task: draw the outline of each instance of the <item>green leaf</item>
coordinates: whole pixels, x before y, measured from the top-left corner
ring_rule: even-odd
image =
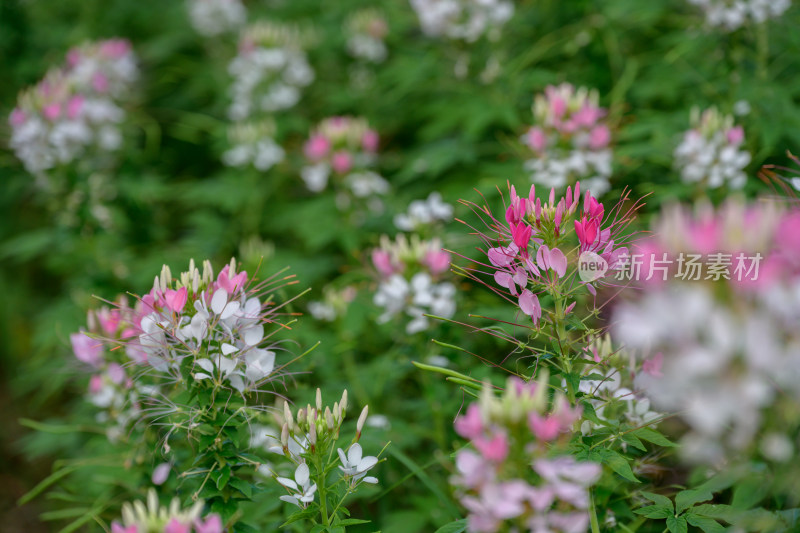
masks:
[[[436,533],[462,533],[466,531],[467,523],[466,519],[462,519],[449,523],[436,530]]]
[[[718,504],[701,504],[703,505],[696,506],[692,508],[692,514],[707,517],[718,519],[722,519],[728,522],[733,522],[741,513],[731,506]]]
[[[714,520],[710,518],[697,516],[691,512],[689,512],[684,515],[689,524],[699,528],[706,533],[723,533],[726,528]]]
[[[688,533],[688,526],[687,522],[685,518],[681,516],[677,517],[673,516],[667,517],[666,523],[667,527],[671,533]]]
[[[768,491],[768,486],[762,479],[754,478],[746,479],[739,483],[734,488],[733,497],[731,506],[737,509],[746,510],[756,506],[766,495]]]
[[[290,524],[306,519],[313,519],[319,515],[319,510],[317,506],[313,506],[303,510],[299,510],[291,515],[280,527],[281,529],[284,528]]]
[[[616,451],[606,449],[602,449],[600,453],[602,463],[607,465],[618,474],[624,478],[635,483],[639,483],[639,480],[634,475],[627,459]]]
[[[345,526],[366,524],[371,522],[368,520],[364,520],[352,518],[348,518],[339,521],[334,525],[341,526]]]
[[[668,509],[672,513],[673,509],[673,505],[671,500],[666,496],[645,491],[641,491],[639,494],[653,502],[657,505]]]
[[[566,374],[562,374],[567,383],[571,386],[572,390],[578,392],[580,385],[581,377],[579,373],[570,373]]]
[[[236,477],[232,477],[228,483],[232,487],[240,491],[246,498],[251,499],[252,497],[252,485],[246,481]]]
[[[640,450],[646,451],[646,448],[639,438],[631,433],[620,433],[620,439],[624,442]]]
[[[659,505],[652,505],[633,510],[637,514],[639,514],[651,519],[662,519],[667,518],[674,515],[671,510]]]
[[[675,499],[676,509],[676,513],[680,514],[685,510],[701,502],[707,501],[713,498],[713,495],[710,491],[694,489],[692,490],[685,490],[678,493]]]
[[[640,439],[650,442],[659,446],[668,447],[674,447],[678,445],[669,440],[656,430],[648,427],[642,427],[631,433]]]
[[[222,490],[227,484],[230,479],[231,475],[231,470],[229,465],[225,465],[221,470],[216,480],[216,485],[218,490]]]

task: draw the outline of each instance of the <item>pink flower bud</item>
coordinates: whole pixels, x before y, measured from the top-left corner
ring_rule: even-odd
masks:
[[[67,108],[66,112],[68,119],[74,119],[80,114],[84,101],[84,97],[80,95],[75,95],[77,96],[72,97],[67,104]]]
[[[183,309],[187,301],[188,295],[188,291],[187,287],[182,287],[181,289],[175,290],[168,289],[166,292],[164,297],[167,309],[175,313],[180,313]]]
[[[454,423],[455,431],[464,438],[472,440],[481,436],[484,429],[479,406],[473,402],[468,408],[466,414],[457,418]]]
[[[377,151],[379,144],[379,137],[377,133],[373,130],[367,130],[362,137],[362,145],[363,149],[369,152],[373,153]]]
[[[544,132],[541,128],[535,127],[530,129],[527,135],[527,141],[530,148],[535,151],[540,153],[545,151],[547,143],[547,139]]]
[[[330,142],[326,137],[315,133],[305,144],[304,150],[306,157],[314,161],[318,161],[323,158],[326,157],[331,147]]]
[[[333,154],[332,159],[332,166],[334,170],[338,173],[343,174],[349,172],[352,167],[352,158],[349,152],[344,151],[340,151]]]
[[[89,390],[90,394],[98,394],[102,390],[103,384],[103,380],[101,375],[95,374],[90,379],[89,386]]]
[[[727,139],[730,144],[737,145],[741,144],[744,140],[744,132],[742,126],[736,126],[727,131]]]
[[[61,114],[61,107],[59,103],[54,103],[45,106],[42,111],[42,112],[46,119],[53,121],[57,120]]]
[[[550,441],[556,438],[560,431],[560,425],[557,419],[552,416],[542,416],[535,412],[530,412],[528,419],[529,427],[534,434],[539,440],[546,441]]]
[[[178,518],[173,518],[164,526],[164,533],[191,533],[192,524],[182,523],[176,519]]]
[[[125,379],[125,372],[123,367],[117,363],[110,363],[108,367],[107,372],[110,380],[114,383],[120,385]]]
[[[662,369],[663,361],[663,353],[659,352],[653,358],[645,360],[642,368],[645,373],[651,376],[658,378],[663,377]]]
[[[372,260],[374,265],[380,274],[386,277],[390,276],[395,272],[395,268],[392,263],[390,255],[386,250],[376,249],[372,253]]]
[[[91,338],[83,332],[79,332],[70,335],[70,339],[75,356],[78,360],[96,367],[102,362],[102,342]]]
[[[610,131],[606,125],[599,125],[592,129],[590,133],[589,146],[592,150],[598,150],[607,147],[611,139]]]
[[[101,72],[94,73],[92,80],[92,88],[99,93],[106,93],[109,89],[109,81],[106,75]]]
[[[507,457],[509,450],[509,444],[504,434],[500,433],[495,436],[490,440],[480,437],[473,440],[475,446],[485,459],[494,462],[502,462]]]
[[[172,467],[169,462],[165,462],[158,465],[154,470],[151,477],[151,480],[154,485],[162,485],[168,478]]]
[[[27,118],[24,112],[20,108],[15,108],[12,112],[10,116],[10,123],[12,126],[17,127],[21,125],[25,122]]]
[[[450,265],[450,254],[443,250],[434,250],[428,252],[424,258],[423,261],[428,267],[433,275],[437,275],[447,270]]]

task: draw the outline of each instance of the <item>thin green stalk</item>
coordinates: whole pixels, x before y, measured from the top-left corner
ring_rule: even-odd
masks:
[[[327,492],[325,484],[325,473],[321,463],[321,459],[317,456],[316,464],[318,473],[316,481],[320,497],[322,518],[324,526],[330,526],[330,520],[327,508]]]
[[[595,504],[594,502],[593,491],[589,489],[589,510],[591,526],[592,533],[600,533],[599,524],[597,516]]]

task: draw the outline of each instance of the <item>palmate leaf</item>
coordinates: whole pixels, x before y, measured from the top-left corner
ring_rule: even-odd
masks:
[[[677,494],[675,499],[676,511],[679,514],[698,503],[707,501],[713,498],[713,494],[709,491],[705,490],[694,489],[692,490],[684,490]]]
[[[724,532],[726,528],[713,519],[705,517],[701,517],[689,512],[684,515],[689,524],[699,528],[706,533],[719,533]]]
[[[648,499],[658,506],[663,507],[667,509],[672,513],[673,509],[673,505],[671,500],[667,497],[662,495],[644,491],[638,493]]]
[[[658,505],[652,505],[633,510],[635,513],[643,516],[650,519],[664,519],[673,516],[671,509]]]
[[[619,475],[628,480],[637,483],[641,482],[634,475],[628,460],[618,452],[608,449],[599,450],[601,462],[607,465]]]

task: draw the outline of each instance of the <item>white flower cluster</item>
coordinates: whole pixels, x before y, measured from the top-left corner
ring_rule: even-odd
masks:
[[[683,181],[687,183],[703,183],[711,188],[717,188],[725,184],[734,189],[742,188],[746,182],[747,176],[744,170],[751,161],[750,153],[740,148],[745,139],[742,127],[734,127],[732,117],[720,115],[713,107],[698,116],[697,111],[693,111],[694,128],[685,133],[683,140],[674,153],[676,167],[680,170]]]
[[[383,309],[382,315],[378,318],[378,322],[383,323],[388,321],[403,311],[412,319],[406,324],[406,333],[411,334],[426,330],[430,321],[423,314],[430,314],[447,318],[452,317],[455,312],[455,286],[448,282],[434,282],[429,274],[420,271],[409,280],[399,274],[395,274],[380,283],[373,300],[375,304]]]
[[[433,224],[438,221],[445,222],[452,220],[453,216],[453,209],[452,205],[443,202],[441,194],[436,191],[430,194],[426,200],[416,200],[411,202],[406,213],[397,214],[394,218],[394,223],[397,228],[403,231],[413,231],[417,230],[421,227]]]
[[[138,76],[135,58],[127,41],[114,39],[71,49],[67,56],[67,64],[64,68],[52,71],[36,86],[22,93],[10,118],[12,129],[10,145],[30,173],[38,175],[59,165],[67,165],[89,155],[100,157],[119,148],[123,142],[119,126],[126,116],[120,105]]]
[[[229,109],[229,117],[234,120],[243,120],[261,112],[269,113],[294,107],[300,99],[302,88],[310,84],[314,78],[314,73],[307,61],[306,56],[300,45],[301,39],[293,29],[263,22],[249,27],[244,31],[239,49],[239,53],[229,65],[229,72],[233,78],[233,84],[231,89],[232,103]]]
[[[525,170],[531,173],[531,180],[535,183],[551,188],[562,189],[572,182],[574,176],[581,176],[580,180],[581,186],[584,190],[591,192],[593,196],[600,196],[609,190],[610,186],[609,180],[612,174],[613,153],[610,149],[595,150],[576,148],[559,156],[556,152],[552,152],[543,157],[532,158],[526,161],[524,165]]]
[[[228,135],[231,146],[222,156],[222,160],[225,165],[239,168],[251,165],[256,169],[263,172],[268,170],[283,160],[285,156],[285,151],[273,138],[275,131],[274,122],[267,120],[256,123],[240,123],[232,125],[229,129]]]
[[[171,289],[172,279],[167,266],[157,278],[153,290],[143,300],[150,311],[141,320],[141,330],[138,336],[141,351],[146,355],[147,363],[157,372],[178,375],[184,359],[191,358],[192,377],[196,380],[208,380],[216,386],[229,386],[241,393],[253,390],[269,379],[275,367],[275,352],[261,346],[265,338],[264,324],[267,312],[258,297],[250,295],[245,291],[246,273],[234,274],[235,263],[224,268],[216,281],[211,281],[210,265],[205,266],[202,278],[192,263],[189,272],[183,274],[175,289]]]
[[[192,27],[200,34],[206,37],[213,37],[236,30],[247,22],[247,10],[240,0],[187,0],[187,6]]]
[[[721,27],[728,31],[733,31],[743,26],[750,20],[755,23],[762,23],[771,18],[777,18],[791,7],[791,0],[688,0],[690,4],[700,7],[705,13],[707,22],[710,26]]]
[[[800,282],[789,288],[778,285],[772,290],[759,295],[754,305],[740,307],[738,313],[729,306],[716,300],[709,288],[681,286],[648,293],[636,304],[628,303],[620,306],[614,318],[616,338],[628,347],[647,353],[663,352],[661,376],[643,373],[636,377],[636,386],[646,394],[659,409],[679,413],[692,430],[684,437],[682,451],[690,461],[717,462],[728,456],[728,452],[745,450],[751,444],[769,415],[769,406],[779,399],[776,393],[780,389],[796,402],[800,395],[800,336],[797,332],[796,318],[800,312]]]
[[[379,11],[372,9],[364,9],[355,13],[348,18],[345,28],[348,34],[347,45],[348,52],[355,58],[374,63],[381,63],[386,59],[388,52],[384,39],[388,31],[388,26],[384,17]]]
[[[490,37],[494,36],[499,30],[514,14],[514,4],[507,0],[410,0],[412,8],[416,11],[423,31],[426,35],[435,36],[442,36],[452,39],[473,42],[488,32]]]

